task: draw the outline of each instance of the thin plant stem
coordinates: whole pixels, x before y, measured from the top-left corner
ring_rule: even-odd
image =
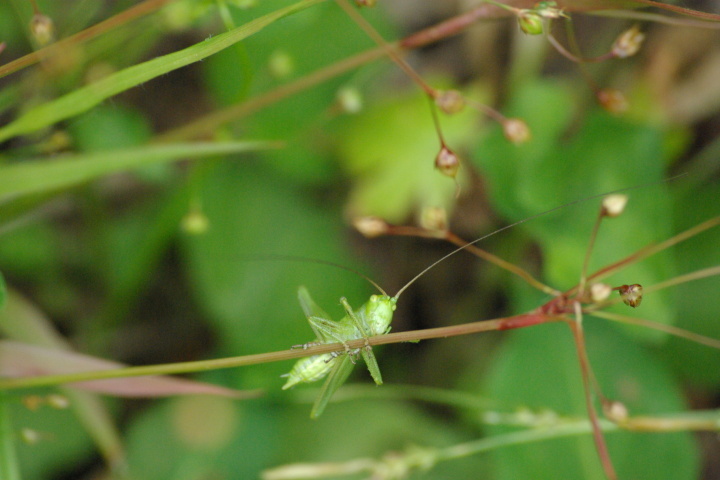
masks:
[[[602,206],[593,226],[583,262],[578,287],[578,297],[583,298],[585,294],[585,288],[587,281],[587,273],[591,256],[597,237],[600,225],[604,216],[604,208]]]
[[[396,466],[402,464],[408,471],[425,469],[440,462],[454,460],[510,446],[525,445],[557,438],[564,438],[591,434],[592,428],[588,422],[579,420],[540,428],[531,428],[463,443],[443,448],[413,447],[404,452],[396,453],[390,458],[385,459],[361,458],[343,462],[304,463],[286,465],[263,471],[262,480],[284,480],[346,476],[364,473],[371,474],[387,471],[386,461]],[[607,421],[601,421],[602,430],[609,433],[620,431],[617,425]],[[384,478],[372,476],[370,478]]]
[[[467,246],[468,251],[485,260],[507,271],[520,277],[531,286],[545,293],[555,296],[559,295],[563,293],[541,282],[535,278],[528,272],[519,266],[510,262],[506,261],[501,258],[474,245]],[[453,233],[448,231],[446,237],[448,241],[458,246],[468,245],[467,242]]]
[[[391,59],[416,83],[432,98],[436,91],[426,83],[422,78],[400,55],[395,46],[388,43],[371,24],[350,5],[347,0],[335,0],[336,2],[357,25],[358,24],[373,41],[380,46]]]
[[[19,58],[4,65],[0,65],[0,78],[4,77],[26,67],[48,58],[77,44],[87,41],[130,22],[156,11],[172,0],[145,0],[111,17],[73,35],[62,39],[48,46]]]
[[[602,431],[596,409],[593,402],[591,384],[590,385],[591,370],[590,363],[587,354],[585,340],[582,325],[582,312],[580,302],[574,302],[575,316],[575,322],[569,322],[572,331],[580,365],[584,389],[585,401],[589,419],[592,426],[593,437],[599,458],[606,475],[610,480],[617,480],[617,476],[612,463]]]
[[[562,55],[573,62],[578,63],[597,63],[605,61],[615,57],[612,51],[597,57],[589,58],[580,57],[575,55],[565,48],[552,34],[548,33],[547,38],[553,47]]]
[[[699,334],[671,325],[659,323],[644,319],[603,311],[593,311],[589,313],[596,317],[612,321],[626,324],[639,326],[656,330],[671,334],[671,335],[713,348],[720,349],[720,340],[709,337]]]
[[[279,361],[332,352],[344,352],[346,346],[352,349],[360,348],[368,345],[372,346],[403,342],[415,342],[421,340],[450,337],[490,331],[520,328],[560,320],[562,319],[537,313],[532,313],[445,327],[394,333],[346,341],[345,345],[338,343],[317,345],[304,349],[293,349],[267,353],[216,359],[145,366],[140,366],[109,370],[80,372],[67,374],[17,378],[0,378],[0,390],[5,390],[64,384],[125,377],[189,373],[237,367]]]
[[[654,245],[650,245],[626,257],[621,260],[601,269],[589,276],[588,281],[598,281],[628,266],[677,244],[699,234],[704,231],[714,227],[720,225],[720,215],[701,223],[664,241]]]

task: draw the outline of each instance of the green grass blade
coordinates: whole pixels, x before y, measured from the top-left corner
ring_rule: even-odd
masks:
[[[20,473],[14,444],[15,436],[10,420],[10,416],[7,393],[0,391],[0,478],[4,480],[20,480]]]
[[[155,145],[119,150],[76,155],[67,155],[56,157],[51,160],[28,160],[21,163],[0,167],[0,198],[9,195],[20,195],[45,191],[67,187],[94,179],[103,175],[151,164],[175,161],[183,159],[222,155],[271,148],[277,144],[269,142],[228,142],[224,143],[200,143],[161,145]]]
[[[0,308],[1,310],[4,306],[6,302],[7,298],[7,288],[2,274],[0,271]]]
[[[303,0],[285,8],[273,12],[227,32],[211,38],[187,48],[122,70],[88,86],[79,89],[52,101],[42,104],[29,110],[19,118],[0,129],[0,143],[15,136],[30,133],[86,111],[112,96],[172,71],[204,59],[258,32],[280,19],[325,0]]]

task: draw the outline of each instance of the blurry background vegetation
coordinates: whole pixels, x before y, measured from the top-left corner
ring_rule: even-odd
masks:
[[[311,340],[312,334],[296,300],[297,286],[306,285],[320,305],[339,319],[341,295],[358,307],[373,290],[366,282],[346,271],[312,263],[252,260],[274,253],[328,260],[367,273],[391,294],[452,247],[437,241],[397,237],[365,240],[349,226],[359,215],[376,215],[396,224],[414,224],[425,207],[445,207],[453,230],[467,239],[570,201],[687,172],[683,179],[632,191],[626,215],[603,226],[591,264],[594,269],[719,214],[720,44],[718,30],[643,22],[648,39],[637,57],[586,66],[596,83],[624,91],[630,106],[620,117],[601,110],[577,67],[557,54],[542,37],[524,36],[510,18],[479,22],[464,33],[409,53],[408,59],[432,86],[459,88],[471,99],[494,105],[507,116],[525,119],[532,131],[532,141],[518,147],[504,139],[500,126],[471,110],[441,120],[448,144],[463,157],[458,200],[453,182],[432,169],[439,146],[426,98],[387,58],[372,62],[262,107],[203,136],[208,141],[283,140],[283,148],[148,165],[69,188],[61,186],[3,198],[0,207],[0,270],[12,292],[1,325],[5,336],[33,342],[29,325],[44,316],[79,351],[136,365],[271,352]],[[340,461],[385,454],[412,445],[441,447],[509,430],[485,424],[483,412],[551,411],[573,419],[586,416],[572,338],[562,325],[548,325],[508,334],[496,333],[376,348],[387,385],[375,390],[350,390],[317,421],[307,419],[314,386],[280,391],[290,361],[212,372],[195,377],[234,388],[267,390],[264,399],[237,401],[208,397],[180,397],[153,401],[102,399],[114,422],[80,423],[73,410],[29,409],[20,405],[20,393],[7,396],[15,434],[25,427],[41,434],[37,444],[16,443],[23,478],[256,479],[261,470],[291,462]],[[163,134],[233,105],[241,104],[376,45],[332,2],[323,2],[284,19],[198,63],[154,78],[44,129],[6,139],[0,152],[0,182],[8,167],[32,160],[51,161],[58,153],[101,154],[103,162],[119,151],[163,141]],[[286,0],[176,1],[146,16],[59,51],[40,63],[0,78],[0,124],[4,126],[31,109],[130,66],[198,43],[291,4]],[[716,350],[644,330],[589,319],[587,323],[590,357],[605,394],[624,401],[635,415],[718,407],[720,356]],[[401,297],[393,331],[438,327],[520,313],[549,300],[495,268],[462,252],[431,271]],[[539,218],[484,241],[481,247],[532,269],[558,289],[576,283],[598,202],[588,202]],[[590,436],[505,448],[440,465],[417,478],[603,478]],[[611,454],[622,478],[718,478],[720,467],[716,434],[609,434]],[[718,279],[711,278],[647,296],[637,316],[720,338]],[[675,275],[719,264],[720,231],[706,233],[627,270],[611,282],[652,284]],[[391,41],[476,6],[471,1],[380,1],[377,8],[361,12]],[[40,11],[53,20],[57,38],[69,36],[134,5],[128,1],[40,1]],[[27,0],[0,2],[2,65],[39,47],[27,30],[34,10]],[[601,55],[632,22],[620,18],[572,15],[585,56]],[[465,410],[411,400],[420,393],[412,385],[478,394],[483,408]],[[358,94],[361,111],[349,112],[340,100]],[[691,2],[695,9],[718,12],[715,2]],[[359,365],[354,380],[367,384],[369,377]],[[91,436],[106,438],[99,450]],[[571,11],[588,3],[564,3]]]

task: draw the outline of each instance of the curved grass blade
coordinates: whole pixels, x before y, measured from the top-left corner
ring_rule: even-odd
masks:
[[[280,19],[309,7],[324,0],[302,0],[294,4],[261,17],[232,30],[203,41],[185,49],[124,69],[101,80],[51,101],[30,109],[19,118],[0,129],[0,142],[16,136],[33,132],[86,111],[112,96],[172,71],[204,59],[258,32]]]
[[[275,142],[251,142],[198,143],[163,145],[156,145],[87,154],[58,156],[50,160],[28,160],[21,163],[0,167],[0,198],[10,195],[20,195],[34,193],[68,187],[111,173],[157,163],[170,162],[184,159],[236,153],[271,148],[277,146]]]
[[[7,298],[7,288],[2,274],[0,271],[0,308],[1,310],[4,306],[6,302]]]

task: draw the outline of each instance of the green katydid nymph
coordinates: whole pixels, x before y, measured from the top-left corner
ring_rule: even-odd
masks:
[[[316,337],[316,341],[300,346],[306,348],[313,345],[328,343],[343,343],[347,341],[388,333],[399,294],[392,298],[385,294],[373,296],[355,312],[344,297],[340,300],[347,314],[338,322],[334,322],[321,308],[316,305],[305,287],[300,287],[298,294],[301,306]],[[289,378],[282,389],[288,389],[299,383],[317,381],[328,376],[319,396],[315,403],[311,412],[311,417],[316,418],[322,413],[332,395],[345,381],[351,372],[355,357],[359,353],[367,365],[373,379],[377,385],[381,385],[383,380],[375,357],[369,345],[363,348],[353,350],[346,346],[345,353],[334,352],[303,358],[296,363],[290,372],[284,375]]]

